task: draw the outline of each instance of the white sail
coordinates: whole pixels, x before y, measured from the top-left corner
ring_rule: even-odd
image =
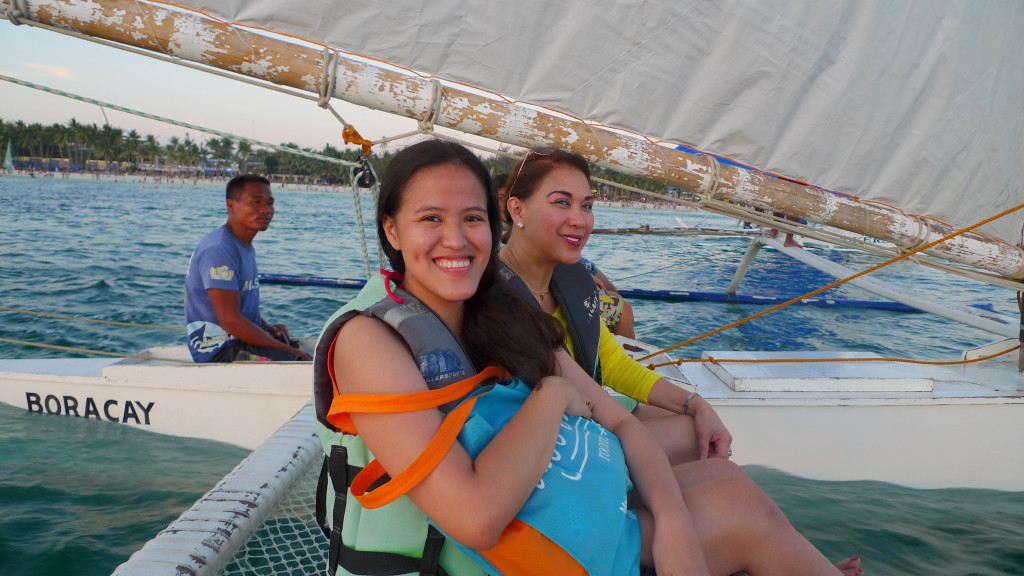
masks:
[[[346,1],[190,0],[180,3],[233,22],[284,32],[571,114],[582,119],[689,146],[828,189],[891,204],[907,212],[932,216],[962,228],[1024,201],[1024,116],[1020,101],[1024,83],[1024,4],[1015,0],[925,0],[797,2],[790,0],[627,2],[608,0],[486,2],[482,0],[389,1],[384,10],[379,3]],[[1016,245],[1020,240],[1020,217],[1000,220],[982,230]]]

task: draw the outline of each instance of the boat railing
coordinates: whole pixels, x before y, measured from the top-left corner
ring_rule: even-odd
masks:
[[[314,425],[313,407],[308,404],[255,450],[192,506],[115,570],[112,576],[206,576],[244,574],[311,574],[319,572],[326,564],[326,542],[315,520],[314,512],[316,483],[323,454]]]

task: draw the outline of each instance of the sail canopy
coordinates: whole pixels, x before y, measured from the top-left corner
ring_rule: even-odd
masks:
[[[961,228],[1024,201],[1024,106],[1024,3],[1014,0],[871,0],[795,1],[791,0],[661,1],[584,0],[495,2],[483,0],[390,1],[386,3],[348,0],[187,0],[180,3],[232,22],[279,31],[555,110],[593,122],[693,148],[831,190],[892,204],[907,212],[932,216]],[[1014,244],[1020,243],[1020,216],[1001,220],[982,230]]]

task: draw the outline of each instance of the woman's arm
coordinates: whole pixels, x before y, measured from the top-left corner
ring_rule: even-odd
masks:
[[[647,508],[655,519],[653,546],[655,566],[659,574],[709,574],[696,532],[665,453],[650,432],[629,412],[586,374],[565,351],[559,351],[557,357],[562,376],[576,384],[591,403],[593,418],[617,437],[622,445],[630,475]]]
[[[435,470],[407,494],[413,502],[452,538],[474,549],[487,549],[493,546],[523,505],[548,466],[554,449],[562,415],[571,405],[577,410],[584,402],[575,387],[555,380],[532,392],[520,410],[497,436],[473,461],[457,442]],[[424,391],[428,388],[405,344],[395,332],[376,319],[359,316],[349,321],[338,336],[334,364],[336,379],[343,394],[398,394]],[[366,445],[392,476],[405,469],[422,453],[441,425],[442,415],[437,409],[398,414],[352,414],[352,419]]]
[[[671,383],[631,358],[606,327],[602,325],[599,347],[603,383],[616,391],[644,403],[659,407],[674,413],[682,414],[689,392]],[[716,457],[726,458],[733,439],[730,433],[712,406],[699,396],[695,396],[690,402],[685,413],[693,417],[699,458]]]
[[[686,414],[693,417],[700,459],[711,457],[727,458],[733,440],[732,436],[712,406],[699,395],[691,396],[691,392],[661,378],[655,382],[648,395],[648,404],[680,414]]]

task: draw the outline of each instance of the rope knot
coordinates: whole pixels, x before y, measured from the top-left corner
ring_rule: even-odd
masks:
[[[361,146],[363,155],[365,156],[370,154],[373,142],[362,137],[355,127],[348,123],[343,129],[342,133],[344,142],[348,144],[356,144]]]
[[[320,107],[327,109],[334,90],[336,79],[337,63],[338,53],[325,47],[324,51],[323,66],[323,74],[320,85],[319,97],[317,102]]]
[[[426,114],[424,118],[418,120],[418,127],[421,132],[426,133],[432,132],[437,117],[439,113],[443,94],[443,88],[441,84],[437,79],[432,79],[433,92],[432,99]]]
[[[21,18],[30,19],[30,15],[27,7],[26,0],[12,0],[10,7],[6,9],[4,13],[6,18],[15,25],[20,25],[24,24],[21,20]]]

